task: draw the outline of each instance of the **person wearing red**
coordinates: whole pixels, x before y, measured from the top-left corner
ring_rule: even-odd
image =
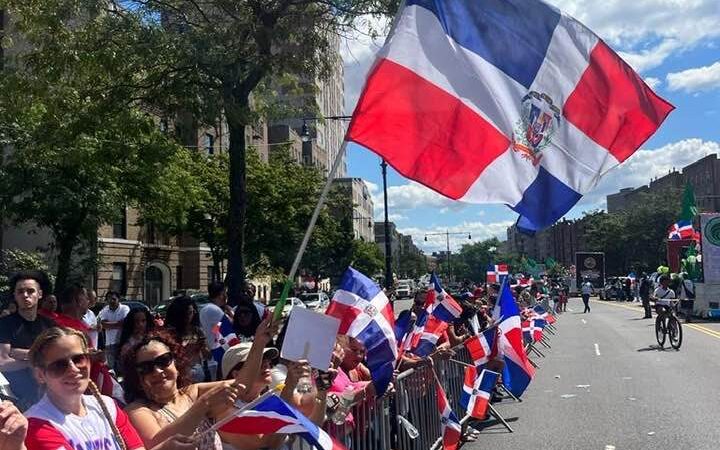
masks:
[[[61,312],[54,317],[57,325],[77,330],[85,336],[87,343],[91,342],[90,333],[92,329],[82,320],[89,307],[89,299],[87,291],[81,284],[71,284],[60,293],[59,302]],[[105,359],[105,353],[90,346],[91,370],[90,375],[92,380],[103,395],[107,395],[119,400],[122,400],[122,390],[119,383],[112,377]]]
[[[45,389],[45,396],[25,413],[29,423],[26,443],[27,450],[73,450],[100,448],[111,450],[136,450],[144,448],[142,441],[122,410],[111,398],[101,395],[90,379],[90,358],[85,335],[74,329],[54,327],[42,333],[30,349],[29,356],[35,378]],[[83,395],[90,388],[91,395]]]

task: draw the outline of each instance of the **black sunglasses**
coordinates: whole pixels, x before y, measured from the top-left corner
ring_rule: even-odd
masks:
[[[51,376],[56,378],[64,375],[70,367],[70,362],[77,368],[82,370],[90,366],[90,358],[88,353],[82,353],[69,356],[69,357],[57,360],[44,366],[44,370]]]
[[[165,369],[171,365],[174,360],[174,356],[169,352],[155,358],[152,360],[142,362],[136,364],[136,369],[140,375],[146,375],[152,373],[156,367],[161,370]]]

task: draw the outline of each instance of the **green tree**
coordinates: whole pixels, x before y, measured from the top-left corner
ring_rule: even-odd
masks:
[[[166,191],[150,193],[150,197],[146,204],[146,208],[142,211],[143,219],[152,223],[162,230],[177,235],[186,233],[197,240],[206,243],[210,249],[212,257],[214,281],[220,281],[222,272],[221,263],[228,255],[226,235],[229,209],[229,189],[227,175],[230,161],[226,152],[208,156],[193,149],[182,149],[178,154],[175,164],[183,179],[183,186],[178,189],[185,196],[182,213],[178,214],[179,208],[171,202],[167,203],[162,200],[174,197],[172,190],[178,188],[174,182]]]
[[[428,272],[428,267],[427,260],[424,254],[408,253],[400,254],[400,263],[397,271],[401,279],[408,278],[417,279]],[[382,254],[378,248],[379,251],[382,259]],[[375,244],[375,245],[377,249],[377,244]]]
[[[681,191],[677,189],[669,189],[662,193],[643,193],[641,199],[630,209],[610,214],[600,211],[588,213],[582,219],[585,223],[587,246],[587,251],[601,251],[605,253],[606,273],[613,275],[624,275],[632,271],[649,271],[665,260],[665,243],[669,226],[675,222],[680,206]]]
[[[338,34],[351,29],[357,18],[366,14],[392,14],[398,0],[246,0],[242,1],[208,0],[201,2],[192,0],[1,0],[26,23],[44,34],[46,46],[54,47],[57,60],[98,59],[109,61],[119,57],[125,64],[114,78],[91,83],[94,88],[119,101],[138,100],[170,115],[190,114],[193,123],[215,125],[224,117],[228,128],[230,202],[227,233],[229,291],[231,295],[240,295],[245,273],[244,249],[247,209],[251,200],[247,186],[247,146],[244,129],[258,120],[258,112],[271,110],[276,87],[272,80],[291,79],[308,87],[313,86],[313,81],[328,73],[336,56],[331,48]],[[306,109],[304,114],[324,113]],[[129,88],[133,91],[129,96],[124,91]]]
[[[352,255],[349,263],[357,270],[370,277],[381,276],[384,266],[384,258],[382,253],[376,244],[372,242],[367,242],[359,240],[354,240],[353,243]]]
[[[52,284],[54,278],[50,272],[47,262],[42,255],[36,252],[31,252],[15,249],[4,249],[0,251],[0,300],[4,296],[10,293],[10,287],[8,283],[11,276],[15,273],[24,270],[39,270],[48,273],[49,280]]]
[[[456,279],[467,279],[478,282],[484,281],[486,277],[487,268],[490,263],[496,263],[503,262],[498,259],[497,250],[500,243],[496,237],[482,241],[463,245],[458,255],[452,263]]]
[[[32,47],[11,67],[6,69],[0,82],[0,146],[9,146],[0,174],[0,207],[14,223],[30,222],[51,231],[57,256],[57,274],[56,291],[62,290],[72,273],[72,266],[78,259],[77,249],[96,247],[98,227],[119,218],[125,205],[139,205],[145,203],[151,193],[169,193],[173,195],[162,199],[169,205],[183,204],[182,181],[173,162],[179,149],[157,127],[152,116],[139,108],[121,104],[96,89],[97,85],[109,80],[123,67],[120,60],[107,61],[88,58],[78,54],[70,61],[59,61],[53,51],[63,35],[43,42],[44,35],[20,19],[19,27]],[[47,22],[57,19],[48,16]]]

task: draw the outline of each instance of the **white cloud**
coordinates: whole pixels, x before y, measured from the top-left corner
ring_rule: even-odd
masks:
[[[662,84],[662,80],[658,78],[652,77],[648,77],[644,78],[644,80],[648,85],[650,88],[654,90]]]
[[[429,226],[431,227],[398,227],[398,231],[406,235],[411,235],[413,238],[413,242],[427,254],[434,252],[447,250],[447,237],[443,234],[448,231],[451,233],[460,233],[449,236],[450,247],[451,251],[458,251],[463,245],[481,241],[494,237],[498,237],[502,240],[506,240],[506,231],[508,227],[512,225],[515,221],[481,222],[477,222],[466,221],[450,227]],[[468,240],[468,233],[472,237]],[[429,234],[437,234],[432,236],[427,236]],[[423,239],[428,238],[427,242]]]
[[[680,72],[670,73],[666,77],[669,89],[674,91],[681,90],[688,92],[695,92],[720,88],[720,60],[711,65],[707,66],[688,69]]]
[[[632,67],[638,72],[642,72],[659,66],[674,52],[683,47],[678,40],[672,39],[665,39],[659,45],[634,52],[630,51],[619,51],[618,54]]]
[[[409,218],[408,217],[402,214],[396,213],[392,213],[388,214],[388,220],[396,223],[402,221],[406,220]],[[384,220],[384,218],[380,220]],[[378,221],[377,218],[376,221]]]
[[[663,176],[673,169],[679,170],[705,156],[720,153],[720,142],[704,141],[700,139],[685,139],[654,149],[642,149],[636,152],[620,166],[612,170],[603,178],[595,189],[583,197],[570,215],[575,217],[579,212],[600,208],[605,208],[605,197],[609,194],[617,192],[622,188],[630,187],[634,188],[649,184],[652,178]]]
[[[389,20],[369,17],[362,17],[355,25],[355,30],[348,35],[342,42],[340,52],[344,62],[345,100],[345,113],[352,114],[367,74],[374,60],[376,53],[382,46],[389,27]]]
[[[366,185],[368,189],[368,191],[372,194],[376,193],[380,190],[380,186],[377,184],[363,179],[363,181]]]
[[[716,0],[608,0],[600,2],[593,0],[550,0],[548,1],[582,22],[617,49],[624,50],[620,54],[637,70],[646,70],[659,66],[670,55],[690,48],[704,41],[720,36],[720,9]]]
[[[450,211],[460,211],[468,205],[443,196],[432,190],[420,184],[410,180],[407,184],[396,186],[390,186],[387,188],[388,194],[388,207],[390,214],[399,213],[417,208],[433,208],[439,213],[444,213]],[[379,217],[383,214],[384,208],[383,194],[379,187],[375,190],[371,190],[374,206],[375,217]]]

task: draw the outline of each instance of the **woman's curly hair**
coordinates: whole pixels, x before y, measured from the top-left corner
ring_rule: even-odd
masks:
[[[144,391],[141,382],[136,366],[137,362],[137,355],[140,350],[152,342],[158,342],[166,346],[173,355],[175,364],[177,371],[177,384],[178,390],[193,383],[189,375],[189,370],[190,362],[181,346],[174,338],[171,334],[164,330],[156,330],[149,334],[140,342],[131,348],[125,355],[122,361],[124,378],[122,384],[125,400],[128,404],[136,400],[151,400]]]

